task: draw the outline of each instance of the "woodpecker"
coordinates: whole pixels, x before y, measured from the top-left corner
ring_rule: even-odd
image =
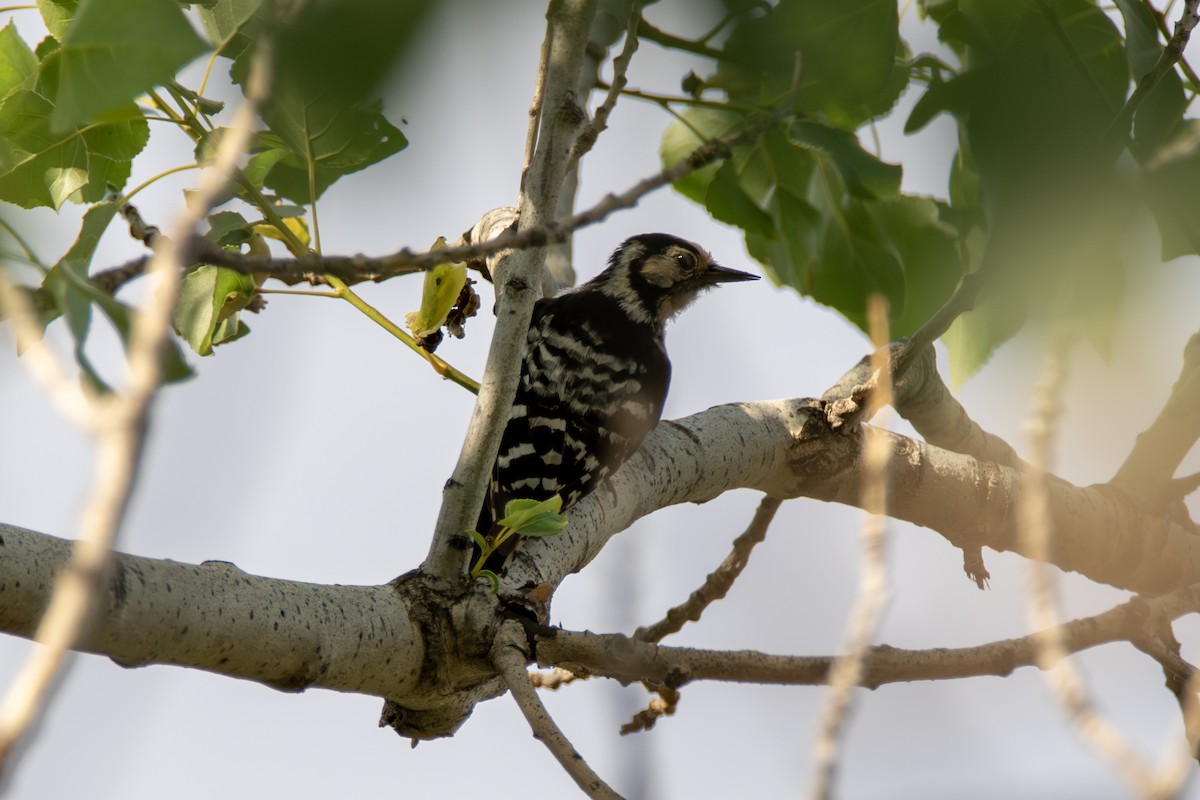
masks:
[[[544,500],[560,494],[565,511],[589,493],[631,456],[661,417],[672,369],[664,347],[664,325],[703,291],[723,283],[757,280],[757,276],[717,265],[709,253],[695,244],[665,233],[647,233],[628,238],[613,252],[604,271],[587,284],[535,303],[516,395],[503,435],[477,530],[486,535],[510,499]],[[488,569],[500,568],[513,548],[507,546],[488,559]]]

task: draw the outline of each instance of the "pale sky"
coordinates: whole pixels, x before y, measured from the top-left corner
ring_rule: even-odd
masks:
[[[186,562],[224,559],[253,574],[325,583],[380,584],[416,566],[426,553],[442,487],[457,456],[474,398],[446,381],[346,304],[317,298],[275,297],[262,315],[247,320],[254,333],[205,360],[190,355],[199,377],[160,394],[139,486],[118,547],[125,552]],[[454,739],[410,745],[376,724],[381,700],[317,690],[294,696],[250,683],[171,666],[124,670],[102,657],[78,656],[11,788],[13,798],[154,798],[382,796],[570,797],[577,791],[507,697],[483,704]],[[489,208],[514,202],[545,4],[526,2],[440,5],[385,103],[392,119],[406,118],[410,148],[376,168],[338,183],[320,203],[325,252],[379,254],[457,236]],[[1119,778],[1070,730],[1039,673],[1025,668],[1009,678],[888,686],[858,695],[839,778],[839,796],[849,798],[1113,798],[1127,796]],[[552,714],[599,774],[630,797],[797,796],[811,784],[811,746],[824,689],[694,684],[685,688],[678,713],[647,733],[619,738],[617,728],[649,699],[642,689],[593,680],[544,696]],[[681,417],[725,402],[818,395],[865,352],[865,337],[831,311],[763,281],[722,288],[705,296],[667,330],[675,374],[665,417]],[[859,511],[800,499],[786,503],[732,595],[667,643],[822,656],[838,647],[856,588]],[[1197,261],[1190,259],[1141,269],[1111,365],[1081,346],[1071,366],[1057,472],[1080,486],[1110,479],[1137,434],[1156,414],[1177,374],[1184,342],[1196,329]],[[628,633],[682,600],[723,557],[759,499],[742,489],[701,506],[670,508],[638,523],[555,595],[551,622],[573,629]],[[934,532],[896,523],[889,526],[891,598],[877,642],[912,648],[979,644],[1028,632],[1023,559],[984,551],[992,588],[981,592],[962,574],[960,553]],[[0,347],[0,453],[0,520],[70,538],[89,478],[91,448],[46,404],[7,343]],[[1101,702],[1143,755],[1156,761],[1180,733],[1179,713],[1156,664],[1127,645],[1112,645],[1078,658]],[[576,270],[586,280],[627,235],[660,229],[700,242],[727,266],[758,271],[737,233],[679,195],[663,191],[575,237]],[[655,107],[623,99],[585,166],[579,208],[658,170],[658,138],[671,120]],[[977,421],[1027,453],[1020,429],[1038,367],[1038,340],[1028,333],[1006,346],[958,395]],[[884,158],[904,163],[906,190],[943,195],[954,126],[943,119],[914,140],[900,133],[911,95],[895,118],[879,125]],[[491,287],[483,286],[483,312],[438,352],[470,375],[480,376],[490,328]],[[629,72],[633,87],[673,91],[692,63],[645,43]],[[42,259],[54,261],[73,237],[77,210],[23,215],[6,206],[1,214],[39,227]],[[151,156],[137,163],[133,183],[189,157],[183,134],[152,122]],[[396,320],[417,307],[419,277],[363,288],[362,296]],[[184,173],[138,196],[147,220],[166,225],[195,175]],[[1061,590],[1071,616],[1102,611],[1125,595],[1066,575]],[[651,6],[650,19],[683,35],[709,27],[691,5],[673,1]],[[105,238],[95,266],[115,265],[140,252],[116,224]],[[32,645],[0,637],[0,685],[5,687]],[[903,25],[915,52],[937,46],[910,8]],[[1177,625],[1193,664],[1200,656],[1200,625]],[[40,36],[35,12],[12,15],[27,40]],[[1200,469],[1196,452],[1184,469]]]

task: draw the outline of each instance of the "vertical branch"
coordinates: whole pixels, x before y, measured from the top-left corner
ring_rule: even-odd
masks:
[[[525,339],[535,300],[539,297],[546,248],[542,245],[500,256],[494,275],[497,295],[497,321],[477,401],[455,470],[443,492],[443,500],[430,549],[422,570],[446,581],[464,581],[467,575],[470,547],[465,531],[474,526],[484,499],[486,485],[516,389]],[[554,219],[568,155],[584,116],[574,89],[597,0],[552,0],[547,13],[547,45],[543,47],[545,79],[534,157],[522,181],[519,206],[518,232],[543,225]]]
[[[150,410],[161,380],[160,363],[179,287],[184,246],[214,199],[222,192],[239,155],[246,150],[254,117],[253,105],[265,92],[265,56],[259,49],[248,88],[246,101],[236,113],[230,136],[223,137],[212,169],[203,173],[198,192],[177,218],[168,237],[161,237],[147,271],[157,285],[146,305],[134,315],[128,345],[128,374],[125,389],[110,396],[89,398],[91,430],[97,439],[93,483],[81,515],[79,539],[64,570],[58,575],[52,597],[36,632],[37,647],[15,678],[0,706],[0,780],[12,774],[20,745],[44,711],[69,652],[83,636],[112,567],[112,545],[121,524],[137,474]]]
[[[815,775],[811,798],[832,797],[839,742],[852,703],[854,689],[862,682],[863,664],[887,598],[886,543],[887,473],[891,452],[888,438],[880,435],[867,437],[864,448],[865,469],[862,506],[865,512],[861,529],[862,550],[859,573],[860,585],[846,637],[846,653],[835,660],[830,670],[828,695],[815,746]],[[881,411],[892,404],[892,380],[886,300],[881,295],[872,295],[868,302],[868,320],[874,350],[871,357],[874,389],[869,399],[875,410]]]
[[[1056,334],[1050,342],[1042,375],[1033,391],[1033,406],[1027,428],[1030,444],[1029,466],[1024,472],[1018,507],[1021,534],[1030,557],[1030,587],[1029,612],[1032,625],[1042,633],[1036,635],[1038,665],[1045,673],[1051,689],[1077,732],[1117,769],[1140,797],[1157,798],[1149,771],[1119,731],[1094,707],[1080,674],[1069,660],[1060,625],[1054,578],[1047,563],[1051,530],[1047,476],[1052,467],[1052,451],[1068,344],[1064,335]]]

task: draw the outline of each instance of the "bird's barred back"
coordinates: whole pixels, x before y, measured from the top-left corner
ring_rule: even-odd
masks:
[[[545,499],[560,493],[567,509],[628,458],[659,419],[666,393],[670,367],[657,335],[645,325],[631,326],[616,303],[604,296],[578,293],[539,302],[530,329],[518,392],[501,442],[491,489],[491,507],[501,512],[508,499],[520,498]]]
[[[535,304],[516,397],[502,436],[486,503],[481,511],[477,530],[487,537],[510,499],[544,500],[560,494],[567,510],[619,467],[636,450],[661,417],[672,370],[662,341],[664,324],[703,291],[721,283],[754,279],[755,276],[721,267],[700,247],[667,234],[645,234],[628,239],[614,252],[605,271],[583,286]],[[498,568],[517,541],[489,557],[488,568]]]

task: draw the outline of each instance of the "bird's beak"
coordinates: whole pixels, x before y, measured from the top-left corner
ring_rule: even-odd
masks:
[[[713,263],[708,268],[704,274],[705,281],[710,284],[716,284],[732,282],[738,282],[754,280],[758,280],[759,276],[744,272],[724,267],[717,264]]]

